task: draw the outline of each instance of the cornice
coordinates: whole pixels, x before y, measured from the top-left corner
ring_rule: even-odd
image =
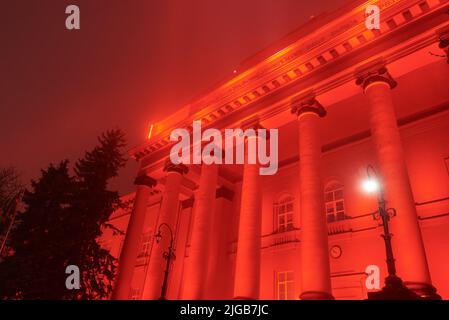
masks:
[[[190,116],[177,124],[175,128],[188,128],[194,120],[201,119],[205,128],[210,127],[221,128],[221,124],[230,121],[225,118],[242,118],[248,111],[271,96],[279,96],[278,92],[285,91],[304,82],[315,83],[310,85],[317,95],[328,91],[346,82],[354,80],[353,70],[342,74],[331,83],[325,83],[324,73],[320,78],[320,71],[332,66],[335,70],[347,57],[355,55],[363,49],[382,44],[382,48],[400,47],[400,43],[392,43],[392,39],[406,27],[425,21],[427,27],[436,27],[445,22],[444,15],[449,0],[411,0],[407,1],[391,0],[368,1],[339,18],[325,25],[242,73],[189,106]],[[138,160],[151,154],[155,156],[172,144],[169,138],[172,126],[143,145],[130,150],[131,157]],[[420,41],[394,51],[382,57],[387,64],[439,40],[434,34],[430,34]],[[365,28],[365,7],[370,4],[380,5],[382,21],[380,31],[374,30],[370,31]],[[270,108],[257,108],[261,121],[269,114],[278,113]],[[288,104],[288,100],[283,102]]]

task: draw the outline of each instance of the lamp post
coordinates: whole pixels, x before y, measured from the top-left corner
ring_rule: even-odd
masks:
[[[392,235],[389,229],[389,220],[396,215],[396,210],[393,208],[387,208],[382,184],[379,180],[376,170],[372,165],[368,165],[367,170],[367,175],[368,179],[364,182],[364,187],[366,191],[372,193],[377,192],[378,209],[374,214],[374,219],[381,219],[383,228],[383,232],[382,236],[384,240],[385,246],[388,275],[385,280],[385,286],[380,290],[382,291],[368,293],[368,300],[407,300],[420,299],[420,297],[403,285],[402,279],[396,275],[396,268],[392,245]]]
[[[158,233],[155,235],[156,241],[158,245],[162,238],[161,229],[164,225],[169,231],[170,235],[170,243],[168,249],[168,251],[163,252],[163,257],[167,260],[164,275],[163,286],[162,284],[161,295],[159,299],[160,300],[166,300],[166,296],[168,280],[169,271],[171,260],[174,260],[175,258],[174,250],[173,245],[173,239],[174,241],[172,229],[170,227],[167,223],[163,223],[159,225],[158,229]]]

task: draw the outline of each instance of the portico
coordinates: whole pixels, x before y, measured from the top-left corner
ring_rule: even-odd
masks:
[[[399,273],[407,286],[422,297],[431,298],[449,293],[449,287],[443,283],[443,268],[434,262],[440,251],[436,243],[449,239],[449,217],[442,215],[449,206],[443,199],[449,195],[449,179],[444,178],[444,150],[449,150],[449,141],[441,134],[449,123],[448,64],[427,52],[439,52],[439,35],[448,33],[449,23],[443,17],[448,1],[426,1],[425,8],[416,0],[385,3],[381,13],[385,21],[394,21],[396,25],[385,23],[380,33],[364,30],[363,6],[330,16],[313,35],[298,29],[297,40],[282,50],[254,62],[253,67],[206,94],[201,100],[182,109],[182,115],[161,122],[160,129],[143,145],[131,150],[131,154],[141,165],[139,176],[151,177],[139,184],[120,255],[119,273],[113,298],[126,300],[130,288],[142,282],[141,299],[157,299],[160,293],[167,238],[158,244],[150,241],[149,258],[140,281],[132,267],[137,255],[137,239],[142,230],[144,210],[152,210],[153,220],[151,230],[162,223],[170,224],[175,232],[177,257],[171,268],[169,299],[206,299],[219,296],[230,299],[324,299],[363,298],[367,290],[360,286],[364,268],[373,263],[384,269],[380,227],[370,213],[376,209],[375,202],[358,191],[362,168],[371,162],[377,167],[386,190],[387,206],[396,208],[397,216],[392,219],[393,246]],[[193,135],[192,122],[199,118],[205,129],[244,128],[249,123],[258,128],[279,129],[278,157],[279,171],[275,175],[260,176],[259,163],[229,164],[173,164],[169,159],[171,147],[170,133],[177,128],[184,128],[189,135]],[[219,290],[213,287],[218,283],[217,274],[224,279]],[[222,196],[221,189],[231,190],[232,196]],[[253,135],[244,141],[246,152],[249,141],[258,137]],[[149,188],[159,189],[158,195],[150,195]],[[404,12],[410,12],[411,18],[401,19]]]

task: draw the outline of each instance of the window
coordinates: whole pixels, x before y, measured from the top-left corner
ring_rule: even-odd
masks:
[[[293,221],[294,207],[294,198],[290,195],[283,195],[274,204],[275,228],[278,232],[282,232],[294,229]]]
[[[338,183],[331,183],[325,190],[325,208],[328,222],[332,222],[345,219],[345,210],[344,199],[343,186]]]
[[[275,278],[276,295],[276,299],[279,300],[293,300],[295,299],[294,294],[294,275],[293,271],[283,271],[281,272],[276,272]]]
[[[140,300],[141,296],[141,290],[139,288],[135,288],[131,287],[130,289],[129,298],[131,300]]]
[[[145,232],[147,233],[143,233],[141,239],[141,244],[140,251],[138,255],[138,258],[140,258],[148,256],[151,245],[152,239],[153,239],[152,234],[151,232]]]

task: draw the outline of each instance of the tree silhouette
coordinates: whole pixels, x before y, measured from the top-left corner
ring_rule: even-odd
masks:
[[[15,168],[10,167],[8,168],[0,168],[0,241],[3,241],[3,239],[11,221],[13,211],[11,206],[14,206],[15,199],[20,192],[23,187],[20,181],[19,174]]]
[[[118,193],[107,189],[108,181],[117,175],[120,168],[124,166],[126,160],[123,153],[124,135],[120,130],[111,130],[99,136],[99,144],[92,150],[85,153],[84,157],[76,162],[73,176],[69,175],[68,161],[62,161],[58,166],[50,165],[37,181],[32,181],[31,190],[25,192],[23,199],[26,209],[17,215],[17,222],[8,243],[13,252],[0,264],[0,298],[7,299],[102,299],[107,297],[112,289],[112,283],[115,271],[115,259],[96,242],[102,233],[102,228],[109,226],[107,222],[111,214],[121,205]],[[76,265],[80,270],[80,280],[81,286],[79,290],[68,290],[65,286],[66,277],[65,270],[68,265]]]

